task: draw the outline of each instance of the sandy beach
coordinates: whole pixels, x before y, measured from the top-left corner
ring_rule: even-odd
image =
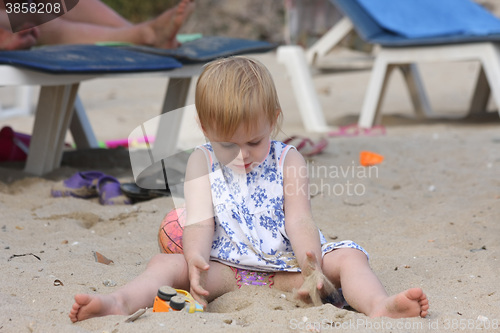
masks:
[[[124,206],[102,206],[97,199],[53,198],[50,192],[55,183],[79,171],[98,170],[117,177],[124,182],[133,180],[128,153],[126,149],[83,151],[67,151],[60,168],[43,177],[33,177],[22,172],[22,163],[0,163],[0,277],[0,332],[152,332],[156,331],[299,332],[445,332],[500,331],[500,223],[500,119],[494,103],[489,106],[490,112],[472,119],[446,120],[417,120],[413,116],[408,95],[398,72],[391,80],[383,107],[385,136],[330,137],[326,152],[308,159],[314,219],[328,240],[352,239],[368,250],[372,267],[390,294],[412,287],[422,287],[430,300],[429,317],[407,319],[369,318],[352,310],[340,309],[328,304],[314,307],[299,303],[288,293],[264,287],[245,287],[216,299],[204,313],[153,313],[151,309],[133,323],[125,323],[126,316],[108,316],[71,324],[68,315],[75,293],[111,293],[144,270],[149,259],[159,251],[156,237],[161,220],[173,206],[172,198],[166,197]],[[83,82],[80,93],[97,137],[102,141],[126,138],[135,127],[159,114],[166,83],[165,78],[148,76],[126,80],[104,79]],[[313,81],[331,130],[357,121],[370,75],[369,68],[355,71],[314,71]],[[422,65],[422,73],[431,103],[438,113],[461,115],[467,109],[478,68],[477,64],[447,64]],[[282,138],[288,135],[307,135],[315,139],[325,134],[305,133],[286,71],[272,53],[255,56],[269,67],[275,79],[285,116]],[[0,127],[8,125],[20,132],[31,133],[33,115],[0,120]],[[384,155],[383,163],[369,170],[359,165],[359,154],[363,149]],[[108,266],[95,261],[94,250],[115,262]],[[0,98],[8,98],[13,90],[2,88]],[[188,103],[194,103],[192,88]]]

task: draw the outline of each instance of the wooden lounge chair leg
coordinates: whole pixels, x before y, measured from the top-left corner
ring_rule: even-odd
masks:
[[[484,69],[482,65],[481,65],[472,99],[469,109],[469,115],[485,113],[487,108],[488,101],[491,93],[491,91]]]
[[[60,165],[65,136],[68,130],[73,111],[76,96],[79,84],[75,84],[52,86],[45,86],[41,87],[40,94],[27,161],[25,168],[25,172],[37,175],[41,175],[52,170]]]
[[[362,109],[358,123],[359,126],[365,128],[371,128],[375,124],[379,122],[380,112],[381,105],[384,97],[389,77],[395,65],[389,65],[382,53],[377,56],[373,67],[371,76],[365,97]]]
[[[399,66],[402,72],[409,91],[414,110],[419,118],[429,117],[432,116],[432,111],[419,73],[416,63],[411,64],[405,64]]]

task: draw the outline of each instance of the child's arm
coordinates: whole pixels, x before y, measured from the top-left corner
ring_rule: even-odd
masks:
[[[292,149],[287,153],[284,165],[284,200],[285,222],[285,228],[300,267],[305,277],[311,274],[312,270],[318,270],[321,274],[321,265],[322,259],[320,239],[318,229],[313,220],[312,215],[309,196],[309,185],[307,165],[303,157],[298,151]],[[318,289],[322,288],[321,282],[318,282]],[[311,258],[315,259],[315,263],[311,262]],[[309,257],[306,253],[310,253]]]
[[[183,235],[183,249],[185,258],[188,265],[190,285],[191,293],[196,300],[205,305],[206,303],[203,298],[209,294],[203,287],[203,272],[209,269],[209,260],[214,230],[214,220],[212,200],[208,175],[207,162],[202,151],[196,149],[190,157],[187,166],[184,189],[186,206],[186,223]]]

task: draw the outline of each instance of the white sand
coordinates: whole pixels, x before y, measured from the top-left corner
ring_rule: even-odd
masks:
[[[76,153],[65,157],[66,165],[45,177],[27,177],[14,165],[0,165],[0,204],[1,210],[0,235],[0,332],[151,332],[158,329],[180,331],[243,331],[247,332],[332,331],[388,332],[473,331],[481,326],[499,331],[500,309],[499,255],[500,215],[500,123],[498,114],[492,113],[473,120],[424,122],[400,117],[394,114],[411,115],[411,108],[400,78],[396,76],[391,82],[384,107],[386,136],[331,138],[327,151],[311,160],[312,182],[320,192],[312,200],[315,220],[328,239],[352,239],[366,248],[370,254],[372,267],[391,294],[413,286],[422,287],[430,299],[430,311],[427,319],[369,319],[361,314],[331,306],[307,307],[294,301],[291,295],[267,288],[248,287],[225,295],[211,303],[207,312],[199,314],[173,313],[154,313],[150,310],[134,323],[125,323],[123,315],[98,318],[72,324],[67,316],[75,293],[108,293],[121,286],[144,270],[149,259],[158,252],[156,237],[160,221],[173,205],[168,197],[127,206],[101,206],[96,199],[51,198],[50,190],[55,181],[66,178],[76,171],[99,169],[127,181],[132,179],[126,151]],[[158,114],[166,80],[142,78],[119,81],[108,79],[83,83],[81,95],[98,138],[102,141],[127,137],[136,126]],[[356,122],[369,76],[369,71],[314,75],[316,87],[328,121],[332,126]],[[459,113],[466,109],[477,69],[475,64],[463,65],[424,66],[423,75],[433,104],[439,111]],[[286,118],[284,132],[291,135],[304,133],[294,98],[283,68],[275,63],[274,53],[259,57],[270,67],[275,77]],[[384,155],[385,161],[369,174],[357,165],[360,150],[370,150]],[[33,117],[21,117],[0,121],[19,131],[30,132]],[[109,266],[94,262],[92,251],[98,251],[115,262]],[[108,279],[117,284],[108,288],[102,283]],[[334,172],[349,172],[347,178]],[[488,317],[483,323],[478,316]]]

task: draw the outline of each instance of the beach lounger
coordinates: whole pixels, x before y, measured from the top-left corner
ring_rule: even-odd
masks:
[[[280,46],[277,50],[277,58],[278,62],[284,65],[289,76],[297,105],[306,131],[322,133],[330,131],[325,119],[323,111],[317,95],[305,54],[305,52],[302,47],[293,45]]]
[[[331,0],[349,19],[360,36],[366,41],[381,46],[376,55],[369,84],[358,123],[360,127],[368,128],[380,121],[380,109],[390,74],[396,67],[402,70],[416,113],[421,116],[434,116],[415,64],[423,62],[471,61],[480,61],[481,69],[476,80],[476,86],[469,109],[469,113],[484,112],[491,92],[500,112],[500,20],[471,0],[407,0],[403,1],[383,0]],[[344,22],[344,30],[350,28],[349,24]],[[333,42],[339,42],[332,37]]]
[[[70,125],[77,147],[92,147],[97,144],[83,107],[77,98],[78,85],[83,81],[97,78],[112,77],[119,75],[159,75],[168,77],[169,82],[161,112],[164,113],[185,106],[191,78],[199,74],[204,63],[217,57],[244,53],[268,51],[276,47],[270,43],[220,37],[204,38],[186,44],[169,54],[154,49],[123,47],[113,47],[90,45],[59,45],[21,51],[0,51],[0,86],[37,85],[41,87],[29,151],[25,171],[37,175],[42,175],[51,171],[59,166],[61,162],[65,135]],[[178,117],[169,127],[172,131],[162,134],[167,136],[157,139],[168,140],[175,149],[182,117]],[[171,57],[174,53],[182,62]]]
[[[51,171],[60,165],[65,136],[71,122],[79,84],[83,81],[109,75],[119,75],[152,71],[170,71],[176,68],[181,68],[182,64],[174,59],[143,54],[100,46],[86,45],[62,45],[35,49],[27,51],[6,51],[0,52],[0,86],[37,85],[41,87],[32,135],[25,171],[32,174],[41,175]],[[89,125],[81,108],[75,119],[80,120],[81,130]],[[82,138],[78,133],[75,138]],[[83,140],[89,139],[83,136]]]

